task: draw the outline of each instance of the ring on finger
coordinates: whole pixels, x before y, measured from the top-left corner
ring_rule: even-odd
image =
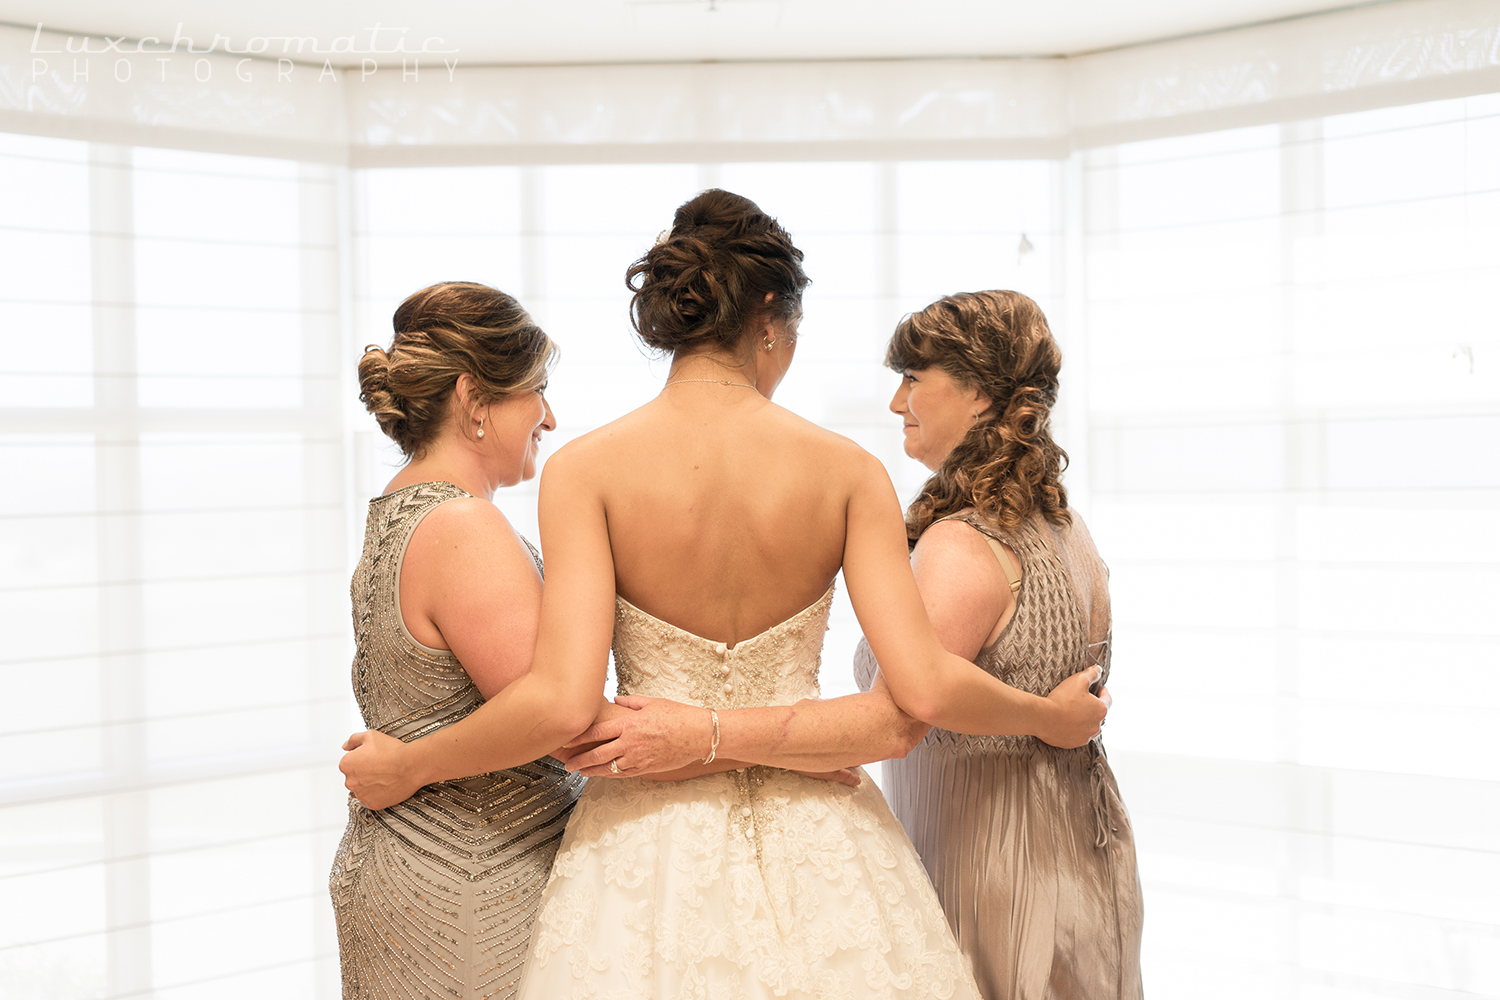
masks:
[[[622,773],[618,763],[618,758],[610,760],[609,767],[611,772],[617,775]]]

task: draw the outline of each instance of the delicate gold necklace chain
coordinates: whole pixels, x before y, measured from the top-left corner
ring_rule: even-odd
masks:
[[[740,386],[744,387],[755,388],[753,384],[728,380],[706,379],[698,378],[696,379],[679,379],[666,382],[663,387],[668,387],[672,385],[690,382],[714,383],[728,386]]]

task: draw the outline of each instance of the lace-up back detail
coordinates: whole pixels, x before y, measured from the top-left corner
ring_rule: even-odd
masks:
[[[617,597],[613,648],[619,693],[671,699],[718,709],[792,704],[803,699],[820,697],[818,675],[834,590],[832,585],[818,601],[779,624],[734,645],[703,638],[660,619]]]

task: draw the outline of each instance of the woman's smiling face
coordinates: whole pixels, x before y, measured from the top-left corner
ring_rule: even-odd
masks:
[[[901,381],[888,408],[903,419],[905,453],[934,471],[966,435],[978,416],[990,407],[990,399],[976,389],[964,386],[938,366],[922,369],[908,369],[902,372]]]
[[[487,406],[493,443],[488,451],[498,477],[498,486],[508,486],[532,479],[536,473],[536,465],[542,432],[555,429],[556,422],[545,396],[544,385],[533,390],[519,392]]]

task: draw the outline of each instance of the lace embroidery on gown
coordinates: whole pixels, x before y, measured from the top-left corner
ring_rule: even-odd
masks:
[[[771,768],[757,767],[673,783],[630,779],[591,780],[574,811],[538,916],[521,996],[530,1000],[569,998],[734,998],[978,998],[975,987],[924,871],[906,836],[869,778],[857,790]],[[720,708],[786,704],[818,695],[817,672],[832,596],[832,588],[822,599],[790,619],[732,648],[683,631],[617,599],[614,650],[620,691]]]

